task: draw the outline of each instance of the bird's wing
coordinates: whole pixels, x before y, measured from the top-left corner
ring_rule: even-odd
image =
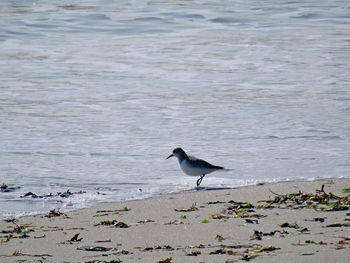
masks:
[[[213,165],[203,160],[190,155],[188,155],[190,161],[198,165],[209,168],[222,169],[224,168],[222,167]]]
[[[193,161],[197,160],[201,160],[191,155],[188,155],[188,158]]]

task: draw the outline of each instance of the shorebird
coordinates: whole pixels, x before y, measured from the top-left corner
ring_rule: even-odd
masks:
[[[205,175],[215,171],[217,170],[224,169],[223,167],[219,166],[213,165],[203,160],[186,154],[184,150],[181,148],[176,148],[172,151],[174,152],[165,159],[175,156],[178,160],[181,168],[184,173],[191,176],[200,176],[196,183],[198,188],[201,183]]]

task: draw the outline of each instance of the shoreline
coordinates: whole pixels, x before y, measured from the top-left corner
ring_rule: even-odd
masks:
[[[350,188],[350,178],[331,178],[309,181],[295,181],[268,183],[227,189],[207,189],[202,191],[188,190],[141,199],[103,203],[97,206],[75,210],[63,213],[56,211],[48,213],[19,217],[15,222],[0,220],[0,262],[16,262],[21,259],[25,262],[72,262],[229,262],[251,261],[262,262],[304,262],[317,261],[324,262],[336,258],[340,262],[347,262],[350,245],[350,194],[341,191]],[[288,198],[292,192],[294,200]]]
[[[178,194],[184,194],[198,191],[198,190],[194,186],[193,188],[178,190],[171,192],[164,193],[160,193],[153,195],[144,197],[136,198],[132,198],[123,200],[99,201],[94,204],[90,206],[81,207],[75,208],[63,208],[57,207],[53,209],[65,213],[73,212],[78,210],[91,209],[96,208],[100,206],[121,202],[137,201],[144,200],[161,197],[169,195]],[[297,179],[281,181],[269,182],[257,182],[253,184],[242,185],[233,187],[200,187],[199,191],[216,191],[230,190],[256,186],[267,185],[271,185],[283,183],[313,182],[331,180],[337,180],[348,179],[343,177],[339,178],[333,178],[320,178],[307,180],[303,179]],[[42,215],[49,212],[51,210],[47,209],[47,211],[25,212],[18,214],[13,214],[0,217],[0,221],[4,220],[13,219],[17,219],[30,216]],[[71,193],[74,194],[85,194],[85,190],[79,190],[81,191]],[[69,188],[67,191],[58,193],[56,195],[69,192]],[[30,195],[35,195],[33,192],[29,192],[24,195],[32,194]],[[23,201],[30,201],[30,199],[26,199],[28,200]],[[40,201],[44,199],[39,198]],[[42,196],[46,196],[45,194]],[[33,200],[36,201],[36,199]]]

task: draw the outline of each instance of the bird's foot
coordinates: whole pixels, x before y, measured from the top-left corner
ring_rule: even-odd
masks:
[[[197,181],[196,183],[198,188],[201,183],[205,175],[204,173]]]

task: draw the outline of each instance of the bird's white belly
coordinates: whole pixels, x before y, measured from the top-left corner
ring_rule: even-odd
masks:
[[[210,169],[202,167],[195,167],[185,159],[180,164],[180,166],[184,173],[191,176],[200,176],[204,174],[209,174],[207,173],[213,172],[213,169]]]

